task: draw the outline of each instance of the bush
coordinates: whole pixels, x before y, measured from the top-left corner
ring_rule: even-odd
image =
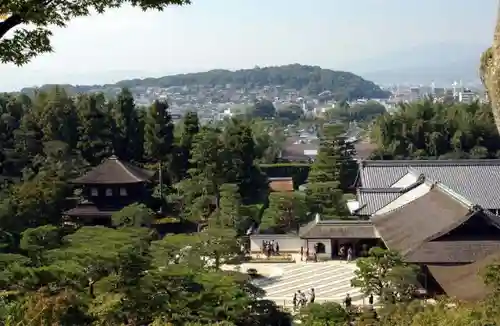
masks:
[[[258,272],[255,268],[251,268],[247,270],[247,274],[252,278],[258,278],[262,277],[262,275],[258,273]]]

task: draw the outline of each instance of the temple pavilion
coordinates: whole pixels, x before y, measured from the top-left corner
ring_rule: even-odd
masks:
[[[127,162],[122,161],[113,155],[80,177],[71,181],[71,183],[81,190],[81,197],[76,207],[65,212],[72,220],[77,220],[81,223],[87,225],[99,225],[110,226],[112,214],[131,204],[138,202],[143,202],[150,198],[151,192],[149,185],[151,180],[156,172],[137,167]]]

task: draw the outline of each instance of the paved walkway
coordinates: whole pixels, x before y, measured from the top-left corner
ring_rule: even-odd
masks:
[[[354,276],[354,272],[356,268],[355,263],[348,263],[344,261],[329,261],[325,262],[310,262],[306,263],[302,262],[286,264],[282,263],[271,264],[245,264],[244,269],[253,268],[258,270],[274,271],[271,273],[263,273],[271,277],[256,280],[255,284],[266,291],[266,299],[275,301],[278,305],[288,307],[292,306],[292,302],[293,294],[299,290],[307,292],[314,287],[316,294],[316,302],[320,303],[325,302],[333,302],[342,303],[347,293],[351,296],[353,305],[363,304],[363,296],[359,289],[351,287],[350,281]]]

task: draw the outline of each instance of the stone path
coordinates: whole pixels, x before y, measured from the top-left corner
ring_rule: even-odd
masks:
[[[272,264],[248,264],[245,268],[266,269],[272,269],[275,271],[271,277],[258,280],[255,281],[255,285],[259,286],[266,291],[266,299],[275,301],[278,305],[288,307],[292,306],[292,302],[293,294],[299,290],[307,292],[314,287],[316,294],[316,302],[320,303],[325,302],[333,302],[342,303],[347,293],[351,296],[353,305],[363,304],[363,296],[359,289],[351,287],[350,281],[354,276],[356,264],[336,261],[329,261],[327,262],[308,263]]]

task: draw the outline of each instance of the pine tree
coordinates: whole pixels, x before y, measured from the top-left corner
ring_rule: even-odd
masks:
[[[174,135],[174,125],[169,110],[169,106],[167,102],[163,101],[155,101],[147,110],[145,121],[144,136],[144,151],[147,159],[153,162],[163,161],[164,162],[168,160],[172,150]]]
[[[189,111],[184,117],[180,127],[181,131],[173,150],[173,155],[169,171],[171,179],[175,182],[185,179],[188,175],[187,171],[189,170],[190,166],[191,153],[194,136],[199,132],[200,128],[198,116],[196,112]]]

